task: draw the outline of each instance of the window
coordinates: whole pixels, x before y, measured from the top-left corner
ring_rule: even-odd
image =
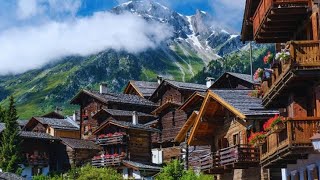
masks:
[[[240,144],[239,134],[234,134],[233,137],[233,145],[236,145]]]
[[[42,174],[42,168],[40,168],[36,166],[35,166],[33,167],[32,168],[32,176],[33,176],[37,175]]]

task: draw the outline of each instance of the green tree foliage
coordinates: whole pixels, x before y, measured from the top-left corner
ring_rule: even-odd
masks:
[[[234,52],[227,55],[222,58],[216,60],[212,60],[208,65],[199,72],[192,78],[188,81],[190,82],[194,82],[204,84],[205,82],[206,77],[212,77],[216,79],[220,77],[224,72],[231,72],[249,74],[251,73],[250,64],[250,55],[249,51],[246,51],[241,50]],[[274,52],[274,46],[270,44],[264,46],[255,48],[253,50],[253,74],[257,68],[267,68],[268,66],[269,65],[265,65],[263,61],[263,57],[267,54],[268,51]]]
[[[1,141],[0,154],[0,166],[3,171],[7,172],[18,173],[21,169],[19,168],[20,158],[21,157],[20,153],[20,149],[21,139],[19,135],[19,127],[17,121],[18,118],[14,100],[14,99],[11,95],[9,103],[9,107],[5,111],[1,110],[2,111],[0,119],[2,119],[5,124],[5,129],[2,133]]]
[[[157,176],[156,179],[159,180],[213,180],[213,176],[207,175],[201,174],[203,173],[197,174],[192,170],[184,170],[184,168],[182,164],[181,164],[179,160],[175,160],[165,166]]]
[[[96,168],[89,165],[86,165],[86,166],[78,168],[71,169],[70,171],[65,174],[62,175],[62,174],[49,177],[50,176],[45,176],[41,175],[33,177],[33,180],[121,180],[123,179],[121,174],[117,173],[114,169],[108,168]]]

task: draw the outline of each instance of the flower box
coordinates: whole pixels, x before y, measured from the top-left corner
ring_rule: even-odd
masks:
[[[285,120],[281,117],[279,115],[275,115],[275,116],[271,118],[267,121],[264,123],[263,127],[264,131],[268,132],[269,130],[270,132],[271,133],[277,133],[281,131],[285,128]]]
[[[258,147],[261,146],[266,143],[266,139],[264,138],[260,139],[256,139],[258,140],[253,144],[254,147]]]
[[[251,133],[250,137],[248,139],[249,144],[254,145],[252,146],[256,147],[260,146],[264,144],[266,140],[266,133],[264,132],[254,132],[256,133]]]
[[[279,133],[286,128],[286,127],[285,123],[281,123],[283,122],[279,123],[278,123],[274,125],[271,129],[271,132],[274,133]]]

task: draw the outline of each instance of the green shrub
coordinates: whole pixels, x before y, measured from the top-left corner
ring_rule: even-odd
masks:
[[[66,173],[64,174],[58,174],[51,176],[38,175],[33,177],[33,180],[107,180],[121,180],[123,179],[121,174],[117,173],[114,169],[108,168],[96,168],[89,165],[85,165],[87,166],[72,169]]]
[[[196,173],[192,170],[184,170],[184,166],[177,160],[175,160],[166,165],[156,177],[156,180],[213,180],[214,178],[213,176],[207,175],[201,174],[203,173],[198,174]]]

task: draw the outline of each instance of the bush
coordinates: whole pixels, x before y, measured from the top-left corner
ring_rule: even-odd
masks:
[[[64,174],[57,175],[53,176],[47,176],[41,175],[35,176],[34,175],[33,180],[106,180],[104,179],[113,180],[121,180],[123,179],[121,174],[117,173],[114,169],[108,168],[96,168],[89,165],[86,165],[86,166],[78,168],[71,169],[70,171]]]
[[[185,171],[183,165],[177,160],[175,160],[170,163],[166,165],[156,177],[156,180],[212,180],[214,179],[213,176],[207,175],[201,174],[203,173],[197,174],[192,170],[189,170]]]

